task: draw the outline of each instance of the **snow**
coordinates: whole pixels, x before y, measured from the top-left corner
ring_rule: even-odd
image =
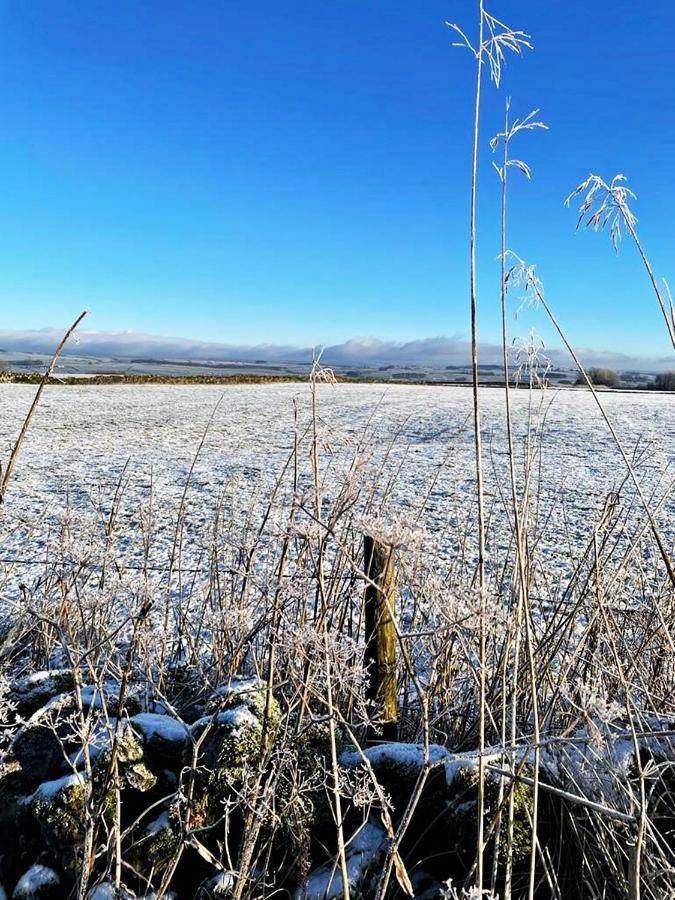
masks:
[[[228,871],[223,871],[212,877],[208,882],[209,889],[217,896],[220,895],[226,895],[230,891],[234,884],[234,877],[232,873]]]
[[[246,707],[241,706],[219,712],[215,715],[202,717],[191,725],[191,729],[193,733],[198,733],[203,730],[206,726],[213,725],[225,725],[232,724],[236,729],[240,729],[245,726],[260,727],[260,723],[256,716]]]
[[[155,819],[148,823],[144,830],[147,836],[155,835],[166,828],[170,825],[169,811],[164,811]]]
[[[216,689],[211,696],[212,701],[228,698],[244,697],[248,695],[257,693],[264,684],[257,677],[233,676],[227,682]]]
[[[415,778],[425,763],[424,745],[420,744],[398,743],[383,743],[363,750],[363,754],[353,751],[345,751],[340,758],[340,764],[346,768],[353,768],[363,764],[363,756],[367,758],[376,772],[382,769],[396,770],[403,777]],[[458,775],[478,771],[478,756],[476,752],[454,753],[440,745],[430,744],[429,749],[429,762],[432,767],[443,766],[447,787],[451,786]],[[485,753],[486,764],[498,760],[502,751],[487,749]]]
[[[631,795],[629,780],[635,766],[635,756],[632,735],[623,727],[609,726],[604,723],[594,723],[592,729],[583,729],[575,733],[570,741],[550,744],[543,750],[541,763],[548,779],[555,784],[589,799],[628,813],[634,812],[634,799]],[[675,741],[671,735],[659,735],[639,734],[638,743],[642,751],[648,751],[658,760],[667,760],[671,765],[675,760]],[[671,722],[651,719],[650,725],[657,733],[660,728],[666,730],[672,726]]]
[[[184,744],[189,735],[189,730],[184,724],[169,716],[152,713],[143,713],[132,717],[129,722],[148,740],[155,736],[168,743]]]
[[[116,892],[114,884],[107,882],[96,886],[89,891],[88,900],[116,900]]]
[[[444,766],[446,785],[450,788],[459,774],[470,772],[477,774],[479,769],[478,760],[478,755],[469,753],[464,755],[459,755],[448,761]]]
[[[69,693],[60,693],[51,698],[43,706],[30,716],[27,721],[27,725],[32,725],[39,722],[53,711],[59,712],[62,706],[71,696]]]
[[[27,804],[33,800],[48,801],[52,800],[62,789],[72,786],[84,784],[84,780],[81,775],[75,773],[56,779],[44,782],[39,786],[31,797],[27,798]]]
[[[84,685],[81,691],[81,697],[83,708],[103,709],[104,703],[101,688],[96,685]],[[107,680],[103,686],[103,692],[105,695],[106,707],[110,702],[112,698],[115,703],[119,695],[119,685],[113,681]]]
[[[415,771],[421,769],[424,764],[424,749],[422,744],[394,743],[383,743],[363,750],[363,754],[375,768],[386,763],[393,767]],[[429,760],[432,765],[437,765],[451,756],[450,752],[441,746],[432,744],[429,748]],[[362,755],[354,750],[343,753],[340,759],[341,764],[347,768],[352,768],[361,765],[363,761]]]
[[[28,719],[28,724],[32,724],[41,720],[49,710],[59,711],[63,703],[75,698],[75,694],[71,692],[64,692],[54,696]],[[83,685],[80,693],[83,709],[102,710],[104,705],[101,690],[98,685]],[[102,688],[105,694],[106,707],[111,704],[115,705],[119,694],[119,685],[112,681],[107,680]]]
[[[127,889],[123,887],[118,892],[112,882],[105,882],[96,886],[90,890],[87,896],[87,900],[135,900],[136,895]],[[171,895],[164,895],[168,897]]]
[[[368,822],[360,829],[347,846],[347,870],[349,886],[353,891],[361,885],[369,868],[374,867],[384,848],[386,840],[386,834],[380,825]],[[296,900],[337,900],[344,895],[342,872],[337,864],[327,865],[311,873],[304,888],[298,890],[295,896]]]
[[[118,516],[119,541],[114,553],[132,566],[142,564],[141,516],[147,508],[151,476],[156,518],[150,563],[164,567],[173,536],[172,512],[176,511],[194,455],[218,399],[225,394],[195,466],[187,502],[184,552],[195,559],[212,536],[207,526],[220,494],[226,492],[234,520],[253,503],[262,506],[293,444],[293,399],[299,400],[300,434],[309,419],[309,392],[306,385],[189,386],[48,386],[29,432],[7,496],[0,531],[5,571],[23,581],[44,560],[51,538],[65,519],[77,520],[76,538],[62,550],[70,559],[91,551],[90,537],[100,538],[100,522],[108,511],[120,476],[128,460]],[[364,428],[370,429],[367,464],[374,473],[386,458],[382,480],[401,468],[391,496],[389,516],[398,511],[412,522],[419,511],[421,529],[442,540],[437,552],[450,558],[456,545],[452,534],[472,498],[474,480],[470,390],[464,387],[426,386],[337,385],[319,388],[319,408],[332,449],[331,478],[341,480]],[[616,449],[588,392],[550,390],[544,440],[540,518],[550,517],[540,548],[563,578],[570,576],[571,562],[561,559],[560,536],[581,548],[610,488],[620,486],[624,471]],[[667,394],[603,394],[602,400],[630,454],[637,445],[649,451],[638,467],[646,495],[657,486],[675,451],[675,399]],[[485,480],[488,503],[497,498],[497,485],[507,473],[502,389],[484,387],[482,395],[486,458]],[[0,458],[6,458],[36,389],[30,385],[0,385]],[[517,445],[523,435],[528,415],[528,393],[520,390],[513,395]],[[673,537],[675,506],[668,499],[662,511],[666,542]]]
[[[70,669],[54,669],[52,670],[46,670],[38,671],[18,679],[13,685],[13,689],[20,691],[26,691],[49,679],[60,676],[72,674]]]
[[[32,900],[32,898],[40,896],[41,891],[49,887],[56,887],[60,885],[60,879],[57,873],[52,869],[43,865],[35,864],[20,878],[16,886],[12,895],[12,900]]]

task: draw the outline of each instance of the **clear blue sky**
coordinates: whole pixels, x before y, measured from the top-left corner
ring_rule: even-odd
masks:
[[[92,310],[89,328],[134,330],[230,342],[312,343],[341,341],[358,334],[401,340],[468,332],[466,260],[472,66],[469,52],[453,49],[445,18],[473,27],[474,3],[460,0],[343,0],[339,3],[254,0],[86,0],[2,0],[0,7],[0,295],[5,329],[60,326],[84,306]],[[491,170],[487,141],[500,124],[504,94],[511,94],[515,113],[539,106],[551,130],[525,139],[519,151],[533,166],[534,179],[513,189],[512,247],[539,265],[549,295],[577,344],[649,355],[667,350],[657,311],[632,248],[627,243],[617,261],[606,239],[574,232],[575,216],[562,205],[567,192],[592,169],[608,177],[624,171],[639,196],[640,227],[658,273],[674,277],[675,134],[675,10],[671,0],[637,4],[632,0],[493,0],[493,13],[532,34],[536,49],[524,59],[510,59],[503,90],[487,92],[480,208],[482,333],[485,340],[497,338],[497,178]]]

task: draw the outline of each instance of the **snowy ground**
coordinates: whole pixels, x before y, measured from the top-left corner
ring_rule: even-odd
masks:
[[[120,506],[121,542],[132,559],[141,553],[140,522],[152,494],[155,524],[153,557],[160,566],[172,539],[176,511],[193,458],[220,398],[194,472],[187,507],[187,539],[197,549],[206,539],[217,497],[225,497],[233,515],[243,516],[252,505],[262,507],[293,445],[295,400],[301,432],[310,420],[310,394],[305,384],[229,386],[78,386],[48,388],[25,445],[0,518],[1,563],[19,576],[46,557],[66,519],[82,537],[90,528],[101,531],[122,472],[125,485]],[[437,536],[441,552],[449,553],[465,518],[471,519],[473,492],[473,440],[471,426],[471,391],[462,387],[326,385],[319,389],[319,410],[324,424],[324,463],[338,480],[359,442],[364,441],[364,457],[373,471],[383,463],[386,475],[398,472],[388,513],[411,522],[419,515],[419,525]],[[545,541],[550,557],[585,541],[607,493],[620,485],[625,474],[621,459],[588,392],[550,390],[545,395],[547,410],[543,432],[540,521],[550,514]],[[646,492],[665,489],[675,452],[675,397],[652,394],[602,394],[602,399],[628,452],[644,451],[637,466]],[[507,494],[502,389],[485,388],[483,399],[488,505],[499,506],[499,483]],[[1,385],[0,390],[0,458],[5,462],[35,391],[33,386]],[[525,390],[513,395],[520,447],[530,401]],[[672,502],[666,500],[659,517],[669,538],[675,534]],[[301,464],[307,468],[306,446]]]

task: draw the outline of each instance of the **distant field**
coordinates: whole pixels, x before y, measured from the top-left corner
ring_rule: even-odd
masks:
[[[270,382],[276,380],[307,380],[311,366],[311,360],[292,363],[271,362],[260,360],[253,362],[104,358],[64,355],[55,370],[54,379],[67,383],[83,378],[104,383],[114,380],[129,383],[231,383]],[[332,367],[339,380],[396,383],[456,383],[469,384],[471,380],[471,365],[399,365],[353,362]],[[5,374],[0,376],[36,384],[49,363],[50,357],[36,353],[19,355],[0,349],[0,368]],[[553,367],[548,373],[549,381],[554,384],[573,384],[577,378],[576,370]],[[502,366],[492,364],[480,366],[480,380],[486,383],[502,383]],[[644,387],[652,376],[632,374],[625,383]]]
[[[194,556],[211,537],[207,527],[217,502],[225,502],[233,516],[259,515],[293,445],[293,402],[297,402],[300,433],[308,426],[309,387],[299,384],[231,386],[225,391],[213,386],[80,386],[48,388],[26,443],[4,509],[1,527],[4,559],[38,560],[66,518],[77,523],[78,540],[86,542],[88,530],[99,531],[124,470],[117,538],[127,558],[138,559],[142,551],[138,525],[140,512],[152,499],[155,530],[151,554],[159,567],[166,561],[174,517],[194,455],[219,398],[224,397],[211,424],[188,491],[184,551]],[[392,481],[385,516],[416,522],[437,554],[448,560],[458,551],[465,522],[472,519],[474,499],[470,392],[460,387],[339,385],[319,390],[319,412],[326,425],[325,464],[329,483],[340,484],[358,442],[363,442],[362,461],[380,485]],[[543,453],[536,469],[538,501],[535,512],[542,529],[541,548],[565,577],[608,491],[619,488],[624,476],[619,457],[588,393],[549,390],[543,395],[518,392],[513,401],[520,436],[524,435],[530,404],[545,403],[545,418],[533,430],[543,438]],[[675,399],[666,395],[604,394],[602,398],[628,449],[637,452],[638,468],[648,494],[664,485],[675,454]],[[484,418],[488,499],[494,531],[501,522],[506,460],[501,389],[484,389]],[[5,459],[35,390],[27,385],[0,385],[0,449]],[[659,511],[667,532],[675,527],[670,500]]]

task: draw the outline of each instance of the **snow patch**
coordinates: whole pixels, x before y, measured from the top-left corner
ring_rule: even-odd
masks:
[[[73,786],[83,786],[85,783],[84,778],[79,774],[75,773],[56,779],[43,782],[26,801],[27,803],[36,800],[46,802],[54,799],[61,790]]]
[[[168,743],[184,743],[189,735],[189,730],[186,725],[168,715],[153,713],[142,713],[132,717],[130,721],[132,726],[136,728],[148,740],[153,737],[157,737]]]
[[[369,869],[375,865],[384,849],[387,838],[384,830],[379,824],[367,822],[356,834],[347,846],[347,871],[349,887],[352,891],[362,888]],[[338,900],[344,896],[342,872],[336,860],[335,865],[327,865],[311,873],[304,887],[298,890],[295,895],[295,900]]]
[[[30,867],[19,880],[12,895],[12,900],[32,900],[32,898],[39,897],[42,891],[51,888],[55,888],[59,886],[61,882],[57,873],[52,869],[46,866],[40,864],[36,864]]]

